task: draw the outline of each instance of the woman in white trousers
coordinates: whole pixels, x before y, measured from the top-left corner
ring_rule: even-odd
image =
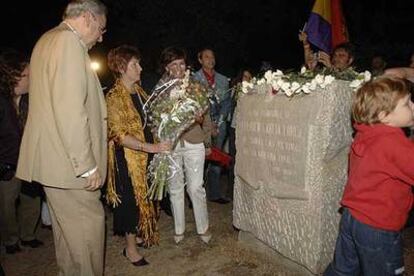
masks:
[[[196,118],[196,122],[188,129],[183,133],[173,152],[173,157],[180,169],[169,182],[169,191],[174,221],[175,231],[174,239],[177,244],[181,242],[184,238],[185,228],[185,216],[184,207],[185,195],[184,191],[185,185],[192,204],[197,232],[202,241],[206,243],[210,242],[211,236],[209,229],[209,224],[206,200],[206,192],[203,183],[203,176],[205,156],[210,153],[211,135],[211,120],[208,112]],[[161,65],[165,72],[174,78],[182,79],[185,75],[186,65],[186,56],[185,51],[179,48],[171,47],[164,50],[161,55]]]

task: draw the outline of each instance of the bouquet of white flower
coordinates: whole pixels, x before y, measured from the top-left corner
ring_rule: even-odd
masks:
[[[173,148],[176,144],[181,134],[191,126],[195,121],[196,117],[204,113],[208,108],[209,102],[206,88],[198,82],[190,78],[190,71],[187,70],[183,79],[173,79],[165,75],[157,85],[148,101],[145,104],[144,109],[149,116],[149,122],[155,135],[158,140],[170,142]],[[152,185],[149,190],[148,196],[154,200],[161,200],[165,194],[169,179],[171,179],[180,168],[176,165],[172,157],[172,153],[156,153],[149,166],[148,176]]]

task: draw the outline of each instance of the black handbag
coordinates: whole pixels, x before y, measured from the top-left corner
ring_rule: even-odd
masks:
[[[14,176],[15,174],[16,166],[11,164],[5,163],[0,163],[0,181],[7,181],[11,180]]]

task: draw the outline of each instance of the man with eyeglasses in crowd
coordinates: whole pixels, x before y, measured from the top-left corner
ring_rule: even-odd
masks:
[[[102,275],[104,255],[104,211],[100,199],[100,189],[106,176],[107,143],[106,105],[99,80],[91,68],[88,50],[98,42],[102,41],[106,23],[106,7],[98,0],[77,0],[69,2],[65,10],[62,23],[44,34],[37,43],[32,53],[30,71],[31,75],[29,113],[23,136],[16,176],[27,181],[36,181],[42,184],[46,193],[52,219],[52,224],[59,275]]]

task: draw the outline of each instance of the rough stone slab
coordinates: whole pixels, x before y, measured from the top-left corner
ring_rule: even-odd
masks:
[[[233,222],[237,228],[251,233],[258,239],[288,258],[301,264],[314,273],[321,273],[332,258],[340,216],[337,211],[347,176],[348,150],[352,140],[352,132],[350,114],[352,91],[346,81],[336,81],[326,89],[319,90],[307,95],[288,98],[283,95],[247,95],[238,102],[236,138],[237,155],[236,159]],[[269,89],[264,86],[259,89]]]
[[[240,231],[238,236],[239,242],[242,245],[261,254],[264,258],[270,262],[274,263],[285,268],[289,271],[289,275],[302,276],[311,276],[315,275],[301,265],[287,258],[276,251],[272,248],[267,245],[254,237],[250,232]]]

